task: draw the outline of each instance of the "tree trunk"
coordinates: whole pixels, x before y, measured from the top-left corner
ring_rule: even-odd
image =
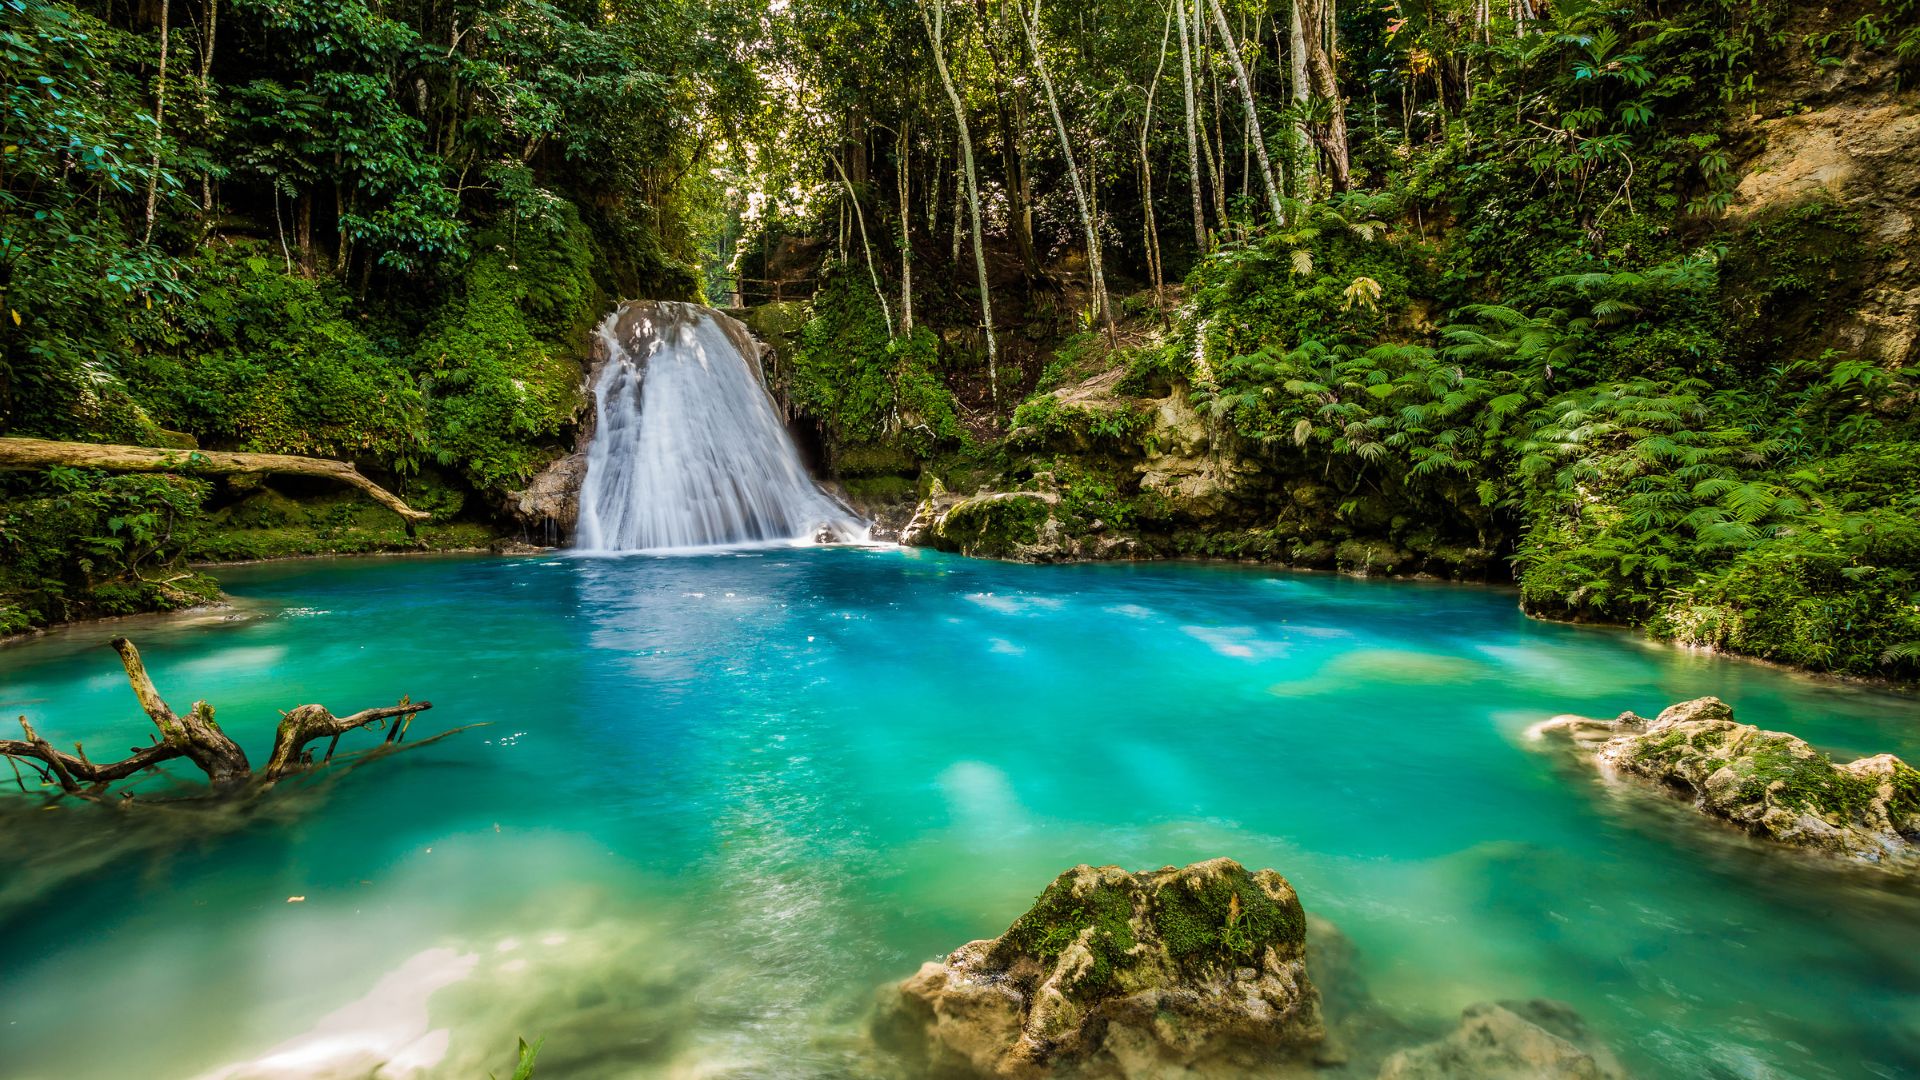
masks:
[[[1041,0],[1035,0],[1031,17],[1022,9],[1020,13],[1023,29],[1042,85],[1066,166],[1073,193],[1085,233],[1093,307],[1096,314],[1106,325],[1110,341],[1118,337],[1106,292],[1101,247],[1098,230],[1072,149],[1072,145],[1044,59],[1038,34],[1038,24]]]
[[[997,409],[998,402],[997,347],[993,327],[990,286],[983,240],[976,168],[964,103],[956,88],[946,63],[943,43],[946,0],[917,0],[922,22],[929,36],[937,70],[953,109],[961,146],[966,192],[971,215],[972,242],[977,270],[988,359],[990,399]],[[933,8],[930,19],[927,8]]]
[[[1154,100],[1165,68],[1175,6],[1169,5],[1155,73],[1147,88],[1138,148],[1141,170],[1144,244],[1157,305],[1162,302],[1164,277],[1161,261],[1154,204],[1152,166],[1149,150]]]
[[[1186,0],[1173,0],[1172,9],[1178,22],[1183,82],[1186,130],[1191,184],[1193,222],[1196,244],[1196,260],[1204,256],[1208,249],[1204,213],[1204,202],[1195,89],[1186,5]]]
[[[310,278],[314,275],[315,263],[312,224],[313,195],[310,189],[302,192],[297,203],[296,218],[296,239],[300,255],[300,264],[303,275]]]
[[[910,196],[910,121],[903,116],[897,137],[896,171],[901,235],[901,333],[911,335],[913,328],[912,301],[912,268],[913,254],[910,228],[912,215]]]
[[[1294,186],[1297,197],[1310,200],[1314,194],[1314,180],[1317,170],[1314,160],[1311,140],[1304,114],[1310,95],[1306,43],[1300,15],[1300,5],[1310,0],[1293,0],[1290,4],[1289,55],[1291,98],[1295,106],[1303,115],[1294,125],[1294,156],[1298,162],[1301,175],[1297,177]]]
[[[841,165],[837,152],[827,154],[828,159],[840,176],[856,221],[872,286],[882,309],[883,317],[890,340],[894,339],[895,329],[888,303],[877,272],[858,194],[845,168]]]
[[[1220,99],[1220,87],[1217,67],[1211,55],[1213,47],[1204,29],[1198,36],[1211,98],[1211,142],[1207,144],[1208,132],[1203,126],[1203,149],[1207,151],[1212,169],[1212,190],[1219,226],[1224,230],[1228,219],[1226,196],[1228,187],[1226,179],[1226,152],[1221,118],[1223,110]],[[1205,12],[1206,0],[1195,0],[1196,25],[1201,26],[1208,21]]]
[[[164,449],[124,445],[65,442],[28,438],[0,437],[0,471],[45,469],[54,466],[138,472],[172,472],[201,475],[283,474],[327,478],[354,486],[410,523],[426,522],[432,515],[410,508],[406,503],[365,477],[347,462],[291,455]]]
[[[1318,138],[1329,162],[1332,184],[1336,190],[1345,191],[1350,187],[1350,162],[1343,102],[1340,96],[1333,62],[1334,40],[1334,19],[1333,0],[1300,0],[1303,35],[1313,95],[1328,102],[1330,117],[1326,132]]]
[[[166,98],[166,82],[169,52],[170,0],[161,0],[160,17],[160,32],[154,115],[154,146],[145,202],[145,223],[143,244],[150,244],[155,224],[157,209],[157,194],[162,162],[161,143],[164,127],[163,123]]]
[[[1209,133],[1205,92],[1198,92],[1199,107],[1197,112],[1199,145],[1205,164],[1208,186],[1217,229],[1225,229],[1227,222],[1225,199],[1214,147],[1218,136]],[[1206,21],[1202,13],[1205,0],[1194,0],[1192,27],[1194,54],[1202,75],[1212,77],[1206,61]],[[1173,0],[1184,4],[1187,0]],[[1217,101],[1215,112],[1217,121]]]
[[[1008,226],[1029,288],[1043,273],[1032,229],[1031,190],[1025,158],[1021,151],[1021,137],[1026,127],[1023,98],[1014,93],[1006,69],[1006,60],[995,42],[996,34],[983,32],[982,41],[992,66],[995,113],[1001,134],[1000,151],[1009,203]],[[987,18],[983,3],[980,12],[983,22]]]
[[[964,180],[962,158],[957,148],[955,162],[955,168],[950,263],[956,270],[959,265],[964,230],[965,210],[964,200],[967,188]]]
[[[1219,0],[1202,0],[1208,4],[1214,19],[1215,28],[1231,61],[1241,93],[1245,109],[1246,130],[1253,145],[1275,222],[1284,226],[1286,219],[1281,190],[1276,182],[1265,145],[1252,88],[1244,65]]]
[[[201,106],[203,123],[210,123],[212,119],[211,86],[211,67],[215,52],[219,5],[217,0],[206,0],[207,25],[200,60],[200,74],[198,90]],[[203,213],[211,214],[214,204],[211,174],[203,172],[201,177]]]

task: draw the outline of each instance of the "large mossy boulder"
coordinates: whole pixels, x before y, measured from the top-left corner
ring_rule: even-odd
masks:
[[[1608,773],[1652,780],[1691,799],[1701,812],[1739,826],[1758,837],[1906,874],[1920,873],[1920,773],[1889,753],[1840,764],[1795,736],[1735,722],[1731,708],[1718,698],[1706,697],[1671,706],[1652,721],[1629,712],[1611,721],[1561,716],[1541,726],[1542,733],[1563,735]]]
[[[1305,913],[1289,882],[1272,870],[1249,871],[1231,859],[1222,859],[1134,874],[1114,866],[1079,866],[1059,876],[1000,938],[972,942],[885,992],[875,1032],[921,1074],[932,1076],[1137,1078],[1170,1074],[1229,1076],[1304,1059],[1325,1037],[1319,994],[1307,974]]]
[[[934,490],[923,500],[901,534],[902,544],[926,547],[972,557],[1025,562],[1054,562],[1076,557],[1075,548],[1055,513],[1060,497],[1054,492],[992,492],[963,497],[951,496],[936,483]]]

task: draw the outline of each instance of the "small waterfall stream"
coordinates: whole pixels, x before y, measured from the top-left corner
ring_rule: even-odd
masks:
[[[629,301],[597,328],[607,355],[596,382],[597,423],[580,492],[577,548],[593,551],[682,549],[760,542],[865,539],[867,524],[813,483],[761,380],[751,337],[738,322],[698,304]]]

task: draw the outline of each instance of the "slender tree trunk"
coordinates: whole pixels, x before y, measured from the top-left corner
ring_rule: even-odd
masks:
[[[1023,28],[1046,99],[1063,155],[1076,204],[1085,232],[1093,306],[1097,315],[1106,325],[1110,341],[1118,337],[1106,291],[1098,227],[1083,183],[1051,78],[1046,66],[1038,33],[1041,0],[1034,0],[1034,7],[1030,17],[1023,8],[1020,14]]]
[[[312,229],[312,216],[313,196],[310,189],[302,193],[297,203],[296,216],[296,239],[300,253],[300,265],[304,276],[312,278],[315,268]]]
[[[1206,254],[1208,248],[1204,215],[1204,202],[1195,90],[1186,5],[1186,0],[1173,0],[1172,9],[1178,24],[1181,59],[1189,167],[1191,182],[1193,222],[1196,244],[1196,260]]]
[[[917,0],[922,22],[929,36],[937,70],[952,107],[959,135],[967,199],[971,213],[972,242],[977,270],[988,359],[990,400],[997,409],[998,403],[997,345],[994,334],[991,306],[991,293],[983,241],[977,175],[965,107],[950,74],[944,54],[944,19],[946,0]],[[927,7],[933,8],[930,19]]]
[[[841,164],[837,151],[826,155],[841,179],[857,225],[873,290],[882,309],[883,318],[891,341],[895,335],[895,328],[887,299],[878,276],[858,194],[846,170]]]
[[[1147,87],[1138,148],[1141,170],[1144,244],[1157,305],[1163,301],[1164,272],[1161,262],[1154,204],[1152,167],[1149,149],[1155,97],[1165,68],[1175,9],[1174,5],[1169,5],[1155,73]]]
[[[160,30],[153,137],[155,141],[145,201],[145,223],[143,244],[150,244],[155,224],[157,209],[157,194],[162,162],[161,144],[166,96],[166,82],[169,52],[170,0],[161,0],[160,19]]]
[[[1326,131],[1320,141],[1329,163],[1332,184],[1336,190],[1345,191],[1350,185],[1350,163],[1343,101],[1340,96],[1333,62],[1334,42],[1334,0],[1300,0],[1303,38],[1307,47],[1307,59],[1313,95],[1328,102],[1330,118]]]
[[[1305,200],[1313,197],[1317,170],[1307,124],[1304,118],[1304,111],[1310,99],[1306,43],[1300,15],[1300,5],[1310,0],[1294,0],[1290,3],[1289,58],[1291,97],[1295,108],[1303,114],[1293,127],[1295,144],[1293,150],[1300,173],[1294,185],[1297,196]]]
[[[912,271],[913,253],[910,228],[912,217],[910,195],[910,155],[911,149],[909,121],[903,117],[898,133],[896,166],[898,202],[900,208],[901,286],[901,333],[911,335],[913,329],[912,298]]]
[[[957,269],[959,265],[964,231],[966,186],[964,178],[961,148],[957,145],[954,163],[953,200],[950,264]],[[955,142],[959,144],[961,140],[957,137]]]
[[[1227,221],[1226,151],[1222,123],[1223,110],[1220,99],[1220,84],[1217,64],[1212,55],[1214,47],[1209,33],[1204,32],[1199,35],[1212,108],[1210,114],[1212,126],[1210,146],[1203,146],[1209,154],[1213,169],[1212,184],[1213,197],[1220,228],[1225,229]],[[1205,13],[1206,0],[1195,0],[1196,26],[1209,22]],[[1203,139],[1207,133],[1203,128]]]
[[[1265,145],[1250,81],[1219,0],[1202,0],[1207,3],[1213,16],[1216,30],[1231,61],[1243,99],[1248,137],[1253,144],[1275,222],[1284,226],[1286,219],[1281,191],[1275,179]]]
[[[1205,92],[1199,93],[1198,138],[1206,169],[1208,186],[1217,229],[1226,229],[1227,217],[1224,194],[1214,148],[1217,141],[1217,103],[1214,111],[1216,122],[1215,133],[1209,134]],[[1202,12],[1205,0],[1193,0],[1192,29],[1195,58],[1203,76],[1211,80],[1211,72],[1206,53],[1206,20]],[[1175,0],[1177,4],[1186,0]]]
[[[336,247],[333,273],[337,276],[345,274],[348,268],[351,251],[350,237],[346,230],[345,221],[348,212],[343,186],[337,179],[334,184]]]
[[[993,97],[1000,134],[1000,153],[1009,203],[1008,223],[1010,235],[1021,260],[1023,273],[1030,287],[1041,275],[1041,264],[1032,230],[1031,189],[1024,156],[1021,151],[1021,137],[1026,128],[1023,98],[1014,93],[1007,71],[1006,59],[996,40],[1000,33],[982,30],[982,41],[992,66]],[[986,20],[985,7],[981,7],[982,22]]]
[[[207,23],[204,44],[201,54],[199,93],[203,122],[212,122],[211,83],[211,66],[214,56],[218,22],[219,0],[206,0]],[[201,177],[202,205],[204,213],[211,214],[214,204],[212,179],[210,173],[203,172]]]

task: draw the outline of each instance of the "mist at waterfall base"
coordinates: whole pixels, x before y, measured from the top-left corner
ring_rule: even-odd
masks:
[[[760,543],[864,540],[866,524],[820,489],[811,478],[765,387],[745,329],[718,312],[691,304],[648,301],[623,304],[597,328],[605,357],[595,384],[596,422],[580,496],[576,548],[586,552],[671,551]]]
[[[1354,941],[1356,976],[1390,1014],[1437,1036],[1472,1002],[1540,996],[1570,1001],[1640,1078],[1920,1077],[1920,903],[1912,893],[1766,851],[1655,792],[1610,783],[1527,742],[1526,729],[1557,712],[1607,716],[1717,693],[1750,722],[1794,731],[1837,754],[1920,753],[1915,699],[1659,646],[1621,632],[1527,621],[1510,591],[1188,564],[1027,567],[891,548],[821,545],[655,558],[441,558],[330,560],[222,569],[239,608],[207,617],[84,627],[0,650],[0,705],[55,739],[102,749],[144,742],[149,730],[104,638],[130,633],[176,707],[203,696],[250,752],[266,745],[280,709],[314,700],[344,712],[412,695],[434,701],[411,737],[481,721],[490,724],[365,766],[321,789],[285,788],[247,827],[131,853],[119,845],[139,808],[39,810],[30,795],[0,797],[1,1073],[11,1080],[508,1077],[517,1036],[546,1039],[536,1076],[568,1079],[873,1076],[866,1021],[878,988],[966,941],[1000,933],[1059,871],[1081,861],[1147,868],[1223,855],[1284,872],[1309,908]],[[50,884],[55,856],[102,860]]]

